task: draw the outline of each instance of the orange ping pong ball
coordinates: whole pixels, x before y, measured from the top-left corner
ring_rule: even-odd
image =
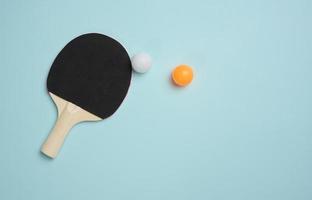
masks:
[[[184,65],[180,65],[175,68],[172,73],[172,78],[175,83],[179,86],[185,86],[189,84],[192,81],[193,77],[193,71],[191,67],[183,64]]]

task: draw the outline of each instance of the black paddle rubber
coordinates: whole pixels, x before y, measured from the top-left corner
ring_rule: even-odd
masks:
[[[47,85],[48,91],[72,103],[97,116],[103,119],[108,117],[116,111],[124,99],[127,93],[130,84],[132,71],[130,59],[124,47],[117,41],[107,36],[96,33],[90,33],[78,37],[69,42],[58,55],[54,61],[50,70],[47,81]]]

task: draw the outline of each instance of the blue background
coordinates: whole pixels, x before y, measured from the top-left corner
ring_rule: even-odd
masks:
[[[188,2],[160,0],[148,2],[143,0],[121,1],[116,0],[106,1],[30,1],[0,0],[0,88],[1,92],[0,169],[0,199],[7,200],[71,199],[150,200],[251,200],[312,200],[312,0],[208,0],[204,1],[193,0]],[[127,98],[114,116],[101,122],[80,124],[72,130],[58,158],[52,161],[39,153],[40,147],[56,120],[56,109],[46,90],[46,77],[53,60],[66,43],[73,38],[86,32],[100,32],[118,39],[127,49],[130,55],[143,51],[150,53],[154,60],[152,69],[145,75],[134,74]],[[183,89],[173,86],[169,78],[171,70],[180,63],[192,65],[195,71],[195,78],[191,85]]]

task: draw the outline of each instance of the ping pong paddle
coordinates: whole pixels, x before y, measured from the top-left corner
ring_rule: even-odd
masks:
[[[96,33],[88,33],[80,36],[72,40],[63,48],[54,61],[49,72],[47,80],[47,89],[58,110],[58,117],[54,127],[42,147],[41,151],[46,155],[52,158],[56,157],[70,129],[76,124],[83,121],[97,121],[102,120],[112,115],[119,107],[123,101],[127,93],[130,84],[132,71],[130,59],[124,47],[117,41],[107,36]]]

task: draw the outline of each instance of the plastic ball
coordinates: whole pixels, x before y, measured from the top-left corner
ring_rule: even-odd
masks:
[[[187,65],[179,65],[173,70],[172,74],[172,78],[175,83],[179,86],[185,86],[192,82],[193,76],[193,71],[191,67]]]
[[[139,73],[144,73],[148,71],[151,67],[152,63],[152,60],[148,53],[141,53],[134,55],[131,59],[132,66],[133,70],[134,70]]]

